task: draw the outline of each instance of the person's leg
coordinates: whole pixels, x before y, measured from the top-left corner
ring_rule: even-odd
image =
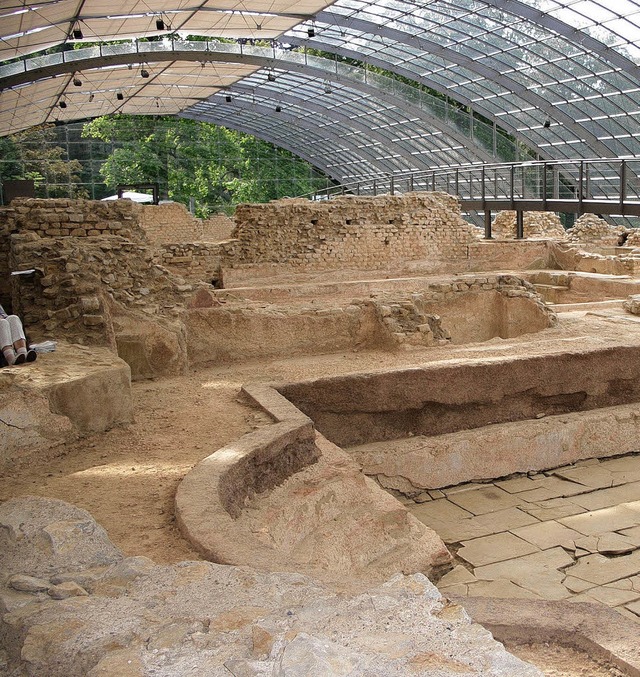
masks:
[[[0,317],[0,348],[7,362],[10,366],[16,363],[17,356],[13,346],[13,343],[10,324],[8,320]]]
[[[16,315],[10,315],[7,319],[10,327],[12,343],[16,354],[15,364],[20,364],[24,362],[27,356],[26,339],[21,321]]]

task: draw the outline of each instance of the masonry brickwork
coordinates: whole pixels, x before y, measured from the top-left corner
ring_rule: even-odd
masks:
[[[361,269],[383,269],[394,263],[421,260],[433,261],[435,272],[438,263],[467,260],[468,245],[476,240],[475,229],[462,218],[457,200],[447,194],[417,192],[400,196],[344,197],[325,202],[313,202],[303,199],[285,199],[263,204],[244,204],[236,208],[236,228],[234,235],[238,241],[234,263],[253,264],[275,263],[310,270],[346,268]]]
[[[617,246],[620,236],[628,230],[623,226],[612,226],[602,218],[594,214],[584,214],[577,219],[573,227],[567,231],[567,235],[569,242],[578,245],[594,245],[604,247],[613,247]]]
[[[183,204],[172,202],[158,205],[143,205],[141,211],[140,224],[148,239],[153,243],[160,244],[186,242],[196,242],[202,240],[203,232],[203,225],[201,220],[194,217]]]
[[[523,219],[524,238],[541,238],[566,239],[566,233],[557,215],[552,212],[524,212]],[[517,230],[516,227],[516,211],[502,211],[497,213],[492,225],[492,236],[499,239],[515,239]]]
[[[202,227],[203,231],[202,238],[203,242],[221,242],[232,238],[235,227],[235,220],[223,214],[216,214],[202,222]]]
[[[139,225],[141,206],[128,200],[109,202],[86,200],[58,199],[23,199],[13,199],[11,206],[0,208],[0,304],[11,305],[10,271],[20,269],[20,266],[10,266],[10,234],[15,233],[27,233],[44,238],[55,237],[91,237],[105,235],[116,235],[138,242],[143,242],[147,239]]]

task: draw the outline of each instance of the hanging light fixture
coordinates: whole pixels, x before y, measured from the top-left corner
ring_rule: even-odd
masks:
[[[229,94],[228,93],[225,97],[225,101],[228,103],[231,103],[232,101],[232,96]]]
[[[117,100],[120,101],[124,100],[124,96],[122,92],[117,92],[116,97]]]
[[[93,102],[93,101],[95,97],[94,93],[92,93],[94,92],[90,93],[89,98],[89,102]]]
[[[81,87],[82,85],[82,81],[76,76],[74,76],[73,79],[73,85],[77,87]]]
[[[546,118],[543,124],[543,126],[546,130],[547,129],[551,126],[551,122],[550,118]]]
[[[82,40],[83,38],[83,33],[81,29],[79,24],[76,24],[73,29],[72,31],[72,35],[74,40]]]
[[[269,71],[267,77],[268,81],[273,82],[276,80],[275,72]]]
[[[141,77],[144,78],[149,78],[149,71],[144,68],[141,68],[140,73]]]
[[[275,109],[276,113],[277,111],[278,113],[282,111],[282,109],[281,105],[276,105]]]
[[[159,18],[160,19],[156,19],[156,29],[159,31],[164,31],[165,29],[165,23],[163,19]]]
[[[325,80],[324,87],[324,92],[327,94],[332,94],[332,88],[330,82],[326,81]]]
[[[60,102],[59,100],[58,106],[62,109],[63,109],[67,108],[67,104],[66,101],[62,100]]]
[[[311,38],[315,37],[315,31],[314,27],[309,27],[307,30],[308,37]]]

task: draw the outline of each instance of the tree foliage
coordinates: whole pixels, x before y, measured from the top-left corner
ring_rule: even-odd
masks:
[[[0,139],[0,179],[30,179],[34,181],[37,197],[86,197],[86,192],[77,188],[82,168],[80,162],[68,159],[64,148],[54,143],[54,130],[49,127],[37,127]]]
[[[309,165],[288,152],[251,136],[210,124],[181,118],[118,115],[98,118],[86,124],[82,135],[117,145],[102,165],[100,172],[106,184],[112,189],[125,184],[159,182],[161,192],[176,201],[189,204],[190,198],[195,198],[197,215],[205,216],[212,210],[231,209],[239,202],[262,202],[288,195],[297,195],[314,190],[320,182],[323,187],[327,181],[310,176]]]

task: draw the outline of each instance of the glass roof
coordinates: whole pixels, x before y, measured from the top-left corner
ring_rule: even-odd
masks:
[[[115,112],[147,114],[170,113],[214,121],[273,140],[339,177],[494,160],[516,160],[520,155],[552,158],[640,156],[640,0],[432,0],[428,3],[408,0],[306,0],[297,3],[286,0],[162,0],[153,3],[142,0],[0,0],[0,60],[28,56],[41,49],[65,43],[71,51],[0,66],[0,135],[43,122],[71,120]],[[82,44],[137,38],[152,42],[100,46],[84,59]],[[233,39],[232,44],[183,42],[188,34]],[[241,44],[256,39],[277,41],[270,50]],[[327,59],[305,52],[307,48],[320,51]],[[216,52],[213,61],[201,52]]]

